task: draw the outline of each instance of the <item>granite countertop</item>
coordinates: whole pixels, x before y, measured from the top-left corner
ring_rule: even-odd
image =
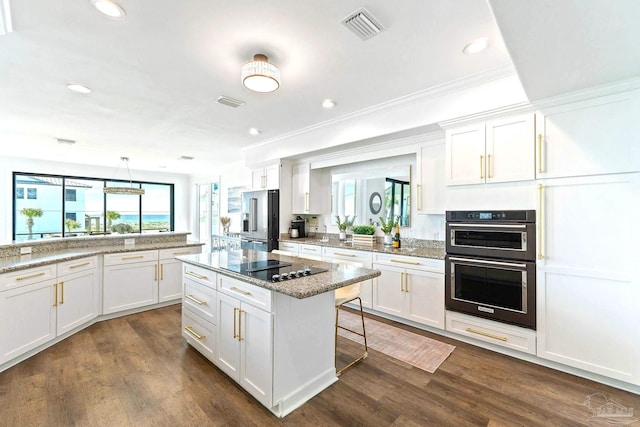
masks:
[[[98,246],[82,248],[72,248],[56,250],[48,252],[17,256],[0,257],[0,274],[15,271],[61,262],[67,261],[95,255],[126,252],[177,248],[182,247],[202,246],[204,243],[196,242],[159,242],[155,243],[150,243],[130,245],[120,245]]]
[[[329,240],[323,241],[320,237],[290,238],[287,234],[280,235],[279,241],[284,242],[284,241],[294,243],[305,244],[366,251],[397,255],[401,255],[426,258],[444,260],[445,256],[445,246],[443,241],[410,239],[403,239],[403,246],[397,249],[390,246],[386,246],[380,242],[376,243],[372,246],[368,245],[356,245],[350,242],[341,242],[337,236],[330,235]]]
[[[236,250],[234,251],[222,251],[190,255],[178,256],[177,259],[186,263],[211,270],[216,272],[260,287],[278,292],[295,298],[302,299],[323,293],[380,276],[381,271],[356,267],[351,265],[335,264],[273,254],[272,253],[247,250]],[[251,262],[268,259],[285,261],[323,268],[329,270],[325,272],[280,282],[274,282],[262,280],[225,269],[227,265],[239,262]]]

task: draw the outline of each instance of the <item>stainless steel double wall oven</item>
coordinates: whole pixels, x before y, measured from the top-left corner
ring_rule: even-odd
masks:
[[[447,309],[504,322],[532,329],[536,329],[536,286],[535,259],[536,241],[535,210],[521,210],[517,211],[446,211],[446,256],[445,260],[446,282],[445,302]]]

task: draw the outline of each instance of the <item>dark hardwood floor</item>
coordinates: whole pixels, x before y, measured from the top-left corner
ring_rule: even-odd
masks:
[[[453,344],[457,348],[433,375],[375,351],[362,363],[344,373],[338,382],[283,419],[276,418],[207,360],[185,343],[180,334],[180,304],[96,324],[8,370],[0,374],[0,426],[269,426],[273,425],[316,426],[562,426],[589,425],[590,409],[583,405],[588,396],[598,392],[621,405],[640,413],[640,396],[401,325],[405,329]],[[359,350],[353,342],[340,338],[339,347],[347,353]]]

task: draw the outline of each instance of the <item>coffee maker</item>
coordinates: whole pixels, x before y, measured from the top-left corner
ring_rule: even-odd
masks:
[[[291,230],[297,230],[297,234],[299,238],[303,238],[307,237],[306,230],[306,220],[302,219],[295,219],[291,221]],[[294,234],[296,233],[292,233],[292,235]]]

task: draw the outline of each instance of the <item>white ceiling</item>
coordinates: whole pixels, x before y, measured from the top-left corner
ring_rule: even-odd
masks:
[[[640,2],[633,0],[564,0],[546,1],[512,0],[478,0],[324,1],[276,0],[262,1],[240,0],[118,0],[127,13],[126,21],[109,20],[93,9],[88,0],[13,0],[10,5],[14,32],[0,37],[0,155],[40,158],[116,167],[120,156],[131,157],[131,168],[182,173],[205,173],[243,160],[243,148],[331,121],[450,82],[514,65],[530,100],[640,74],[639,50],[625,51],[640,35],[631,25],[640,19]],[[240,83],[240,67],[256,53],[264,53],[281,69],[282,88],[271,94],[252,93]],[[339,22],[363,5],[386,27],[378,36],[363,42]],[[477,37],[488,37],[489,49],[477,55],[464,55],[461,48]],[[222,95],[245,101],[245,105],[235,110],[215,102]],[[82,83],[94,91],[88,95],[74,93],[65,88],[68,82]],[[338,103],[333,110],[322,109],[320,103],[330,97]],[[57,145],[56,138],[78,140],[74,146]],[[263,131],[258,137],[247,134],[251,126]],[[177,160],[180,156],[195,156],[193,161]],[[584,39],[594,44],[586,48]]]

